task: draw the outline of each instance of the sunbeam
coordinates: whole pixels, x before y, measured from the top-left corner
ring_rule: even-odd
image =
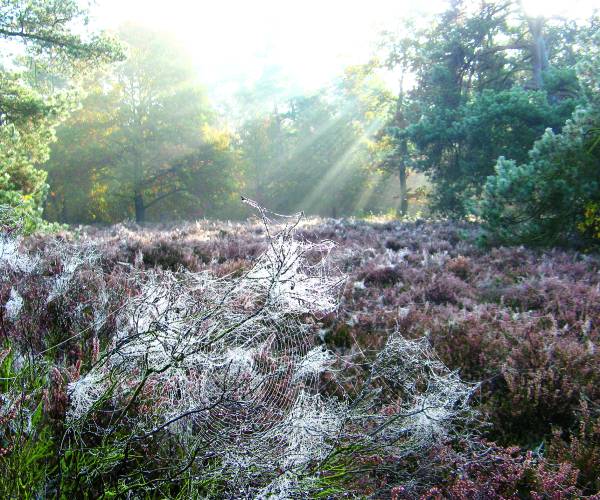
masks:
[[[350,161],[353,156],[362,145],[364,140],[372,137],[377,131],[381,130],[385,123],[381,120],[377,119],[368,125],[363,134],[356,139],[340,158],[325,174],[318,183],[302,201],[299,208],[304,207],[311,207],[318,203],[325,197],[328,190],[340,180],[344,181],[344,175],[351,171],[353,166]]]

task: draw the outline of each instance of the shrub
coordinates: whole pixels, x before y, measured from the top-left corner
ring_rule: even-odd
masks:
[[[581,401],[581,412],[577,428],[567,433],[557,427],[549,444],[548,457],[557,462],[571,462],[579,471],[579,482],[583,487],[585,493],[592,494],[600,492],[600,416],[593,414],[587,402]]]
[[[473,498],[471,499],[508,499],[529,498],[540,500],[547,498],[560,499],[579,498],[583,492],[577,487],[578,470],[567,462],[555,467],[542,458],[534,456],[532,452],[524,454],[516,447],[504,448],[491,444],[484,453],[463,464],[459,475],[446,486],[433,488],[420,498],[432,500]]]

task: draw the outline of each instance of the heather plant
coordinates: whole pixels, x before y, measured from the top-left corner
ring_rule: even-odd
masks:
[[[523,455],[518,447],[502,448],[490,442],[480,454],[469,457],[465,462],[453,464],[461,473],[448,484],[434,487],[420,498],[435,499],[447,498],[454,499],[472,498],[483,499],[530,498],[538,500],[546,498],[562,499],[581,498],[584,492],[577,486],[578,470],[566,462],[557,467],[530,451]],[[401,490],[393,498],[403,498]]]
[[[332,353],[314,344],[309,317],[317,319],[336,309],[335,291],[342,279],[325,259],[333,248],[329,242],[310,243],[293,238],[299,217],[284,220],[283,227],[273,228],[267,212],[254,205],[261,213],[267,238],[267,250],[257,258],[252,267],[239,278],[218,278],[206,273],[179,274],[148,272],[141,276],[141,291],[123,311],[114,341],[86,375],[69,385],[70,405],[66,418],[75,441],[86,447],[97,441],[112,454],[98,474],[123,466],[145,487],[166,481],[163,473],[156,475],[151,466],[167,468],[172,482],[193,469],[218,482],[226,479],[228,492],[261,490],[263,495],[283,496],[320,486],[314,475],[321,461],[326,464],[351,442],[373,451],[412,455],[453,432],[454,421],[469,414],[468,400],[472,390],[431,356],[426,344],[403,340],[399,335],[392,336],[377,356],[371,374],[355,399],[344,392],[326,399],[315,384],[328,371],[331,383],[341,385],[343,376],[330,371],[336,359]],[[150,445],[154,452],[148,464],[138,457]],[[397,362],[409,363],[401,374],[393,368]],[[376,396],[382,384],[386,385],[385,398]],[[134,487],[123,483],[118,488]]]
[[[28,238],[29,253],[17,233],[6,230],[1,322],[6,351],[2,419],[9,423],[3,442],[5,476],[14,480],[4,493],[18,496],[25,490],[48,494],[121,494],[160,491],[162,495],[287,497],[309,493],[325,495],[377,484],[377,491],[384,491],[400,481],[416,491],[432,482],[408,471],[420,457],[440,441],[451,441],[468,430],[472,416],[468,402],[475,387],[466,385],[435,356],[426,340],[411,341],[394,332],[375,350],[364,351],[371,368],[357,362],[355,353],[337,353],[318,343],[317,326],[337,312],[339,291],[345,280],[331,256],[336,247],[331,241],[295,236],[301,216],[285,217],[269,213],[249,201],[261,216],[262,226],[249,226],[250,243],[242,247],[222,229],[215,230],[216,246],[204,245],[208,260],[196,272],[166,263],[163,269],[145,265],[148,242],[135,249],[105,247],[81,234]],[[117,228],[116,238],[131,229]],[[34,468],[36,474],[25,474],[24,467]],[[184,256],[187,247],[174,244]],[[383,459],[386,472],[378,471]]]
[[[3,479],[0,483],[0,494],[7,498],[45,497],[57,494],[78,491],[76,484],[65,480],[69,467],[60,446],[68,402],[67,383],[79,377],[82,366],[90,362],[94,352],[85,352],[86,340],[98,344],[98,334],[103,334],[115,297],[109,297],[106,291],[110,284],[96,264],[95,253],[89,248],[72,246],[62,243],[47,246],[43,252],[29,253],[23,250],[20,221],[12,209],[2,208],[2,237],[0,295],[4,304],[0,311],[1,356],[0,435],[3,458],[0,467]],[[113,287],[116,297],[120,291],[119,287]]]
[[[465,490],[476,495],[549,494],[554,483],[566,492],[595,493],[598,387],[599,259],[561,250],[537,252],[517,247],[485,250],[472,243],[477,226],[444,222],[368,222],[287,218],[263,212],[259,220],[241,225],[212,222],[142,227],[131,224],[22,238],[12,222],[7,220],[0,286],[0,338],[4,357],[2,381],[2,449],[3,497],[22,496],[25,490],[47,495],[160,494],[165,497],[341,497],[346,495],[418,497],[437,487],[444,497]],[[499,443],[490,449],[478,436]],[[277,272],[279,262],[296,264]]]
[[[343,294],[343,315],[327,320],[320,334],[328,345],[340,352],[355,352],[356,363],[368,363],[367,358],[356,352],[382,349],[388,331],[398,329],[405,338],[427,338],[447,366],[459,370],[463,380],[481,381],[474,399],[484,424],[480,430],[484,436],[505,446],[518,445],[524,449],[537,449],[552,438],[552,429],[559,429],[567,447],[577,433],[581,421],[580,400],[598,402],[598,327],[600,316],[598,296],[598,257],[556,250],[540,253],[520,247],[485,250],[472,243],[478,231],[475,226],[448,224],[393,224],[352,227],[347,223],[337,231],[344,251],[333,254],[349,272],[348,285]],[[575,458],[566,453],[549,457],[548,470],[554,470],[552,462],[570,463],[576,469]],[[365,279],[373,272],[383,270],[394,276],[393,283]],[[592,491],[587,485],[589,473],[577,475],[578,488],[588,493]],[[390,248],[390,240],[404,243]],[[354,376],[358,380],[364,376],[357,372]],[[440,472],[440,465],[431,468]]]
[[[317,394],[309,395],[306,379],[311,380],[329,361],[326,353],[310,348],[307,339],[309,328],[297,321],[304,313],[327,313],[336,305],[329,291],[340,279],[325,273],[323,257],[330,249],[327,243],[305,246],[293,240],[292,232],[297,220],[292,218],[291,223],[269,241],[269,248],[242,278],[234,281],[215,278],[206,273],[182,275],[147,273],[142,277],[141,293],[123,310],[113,344],[88,373],[69,387],[71,403],[67,419],[81,441],[90,435],[122,435],[122,440],[111,443],[125,454],[150,440],[167,453],[167,442],[174,440],[189,453],[182,457],[181,468],[188,461],[201,461],[215,455],[232,477],[244,478],[241,471],[259,468],[266,476],[273,467],[306,462],[318,443],[336,430],[336,416]],[[328,411],[332,422],[313,445],[302,433],[302,428],[327,419]],[[95,413],[106,412],[107,403],[112,415],[104,429],[98,428]],[[302,262],[309,253],[314,263]],[[294,426],[299,427],[299,437],[293,433]],[[164,456],[164,461],[173,461],[173,456]]]
[[[579,481],[586,493],[593,494],[600,491],[600,418],[596,408],[590,408],[590,404],[584,400],[580,406],[580,421],[577,429],[573,429],[568,433],[562,432],[560,428],[556,427],[549,445],[548,455],[556,462],[571,463],[579,470]]]

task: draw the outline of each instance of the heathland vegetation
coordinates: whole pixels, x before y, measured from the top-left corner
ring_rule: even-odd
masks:
[[[0,0],[0,498],[593,498],[600,493],[600,109],[600,19],[592,12],[583,20],[534,15],[519,1],[451,1],[438,13],[402,21],[397,31],[380,33],[374,57],[342,71],[329,85],[308,91],[291,90],[277,68],[268,68],[223,100],[203,84],[188,48],[175,35],[139,24],[125,23],[109,33],[90,28],[89,9],[77,0]]]

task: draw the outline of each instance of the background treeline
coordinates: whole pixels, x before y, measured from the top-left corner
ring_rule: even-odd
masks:
[[[374,131],[379,128],[393,97],[367,68],[350,68],[332,87],[311,95],[277,98],[276,80],[270,79],[268,73],[252,88],[240,93],[230,114],[217,112],[197,78],[184,49],[164,34],[128,24],[117,34],[127,51],[127,59],[89,76],[81,85],[85,95],[81,105],[58,129],[50,160],[44,165],[51,188],[44,213],[51,220],[70,223],[115,222],[131,217],[138,222],[205,217],[242,217],[239,194],[244,194],[276,210],[287,212],[305,209],[311,213],[338,216],[364,213],[368,210],[383,210],[387,204],[381,198],[384,177],[374,169],[370,151]],[[388,203],[395,193],[389,189]]]
[[[378,58],[347,70],[328,87],[308,95],[289,95],[275,71],[266,69],[262,78],[242,89],[228,105],[210,101],[184,49],[167,36],[135,25],[123,26],[112,41],[97,37],[84,41],[47,17],[60,6],[72,21],[83,12],[75,1],[39,0],[35,2],[3,2],[0,35],[26,43],[17,59],[6,56],[1,78],[0,103],[2,118],[2,173],[0,199],[50,221],[69,223],[111,223],[130,218],[140,222],[204,217],[235,218],[243,215],[237,196],[242,193],[279,212],[303,211],[334,217],[392,211],[407,215],[413,198],[427,193],[428,210],[455,217],[474,216],[484,222],[487,242],[573,245],[589,249],[600,241],[600,179],[598,135],[599,18],[591,13],[587,21],[530,17],[517,1],[475,2],[451,0],[443,14],[404,23],[399,32],[381,34]],[[380,76],[388,70],[399,83],[399,92],[391,92]],[[23,24],[32,32],[21,33],[10,23]],[[414,172],[426,173],[426,185]]]

